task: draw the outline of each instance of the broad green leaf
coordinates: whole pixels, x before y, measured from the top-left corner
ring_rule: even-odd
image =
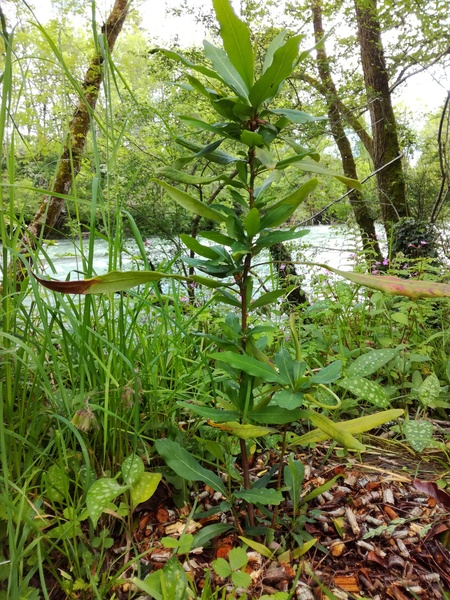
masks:
[[[271,558],[273,556],[274,552],[264,545],[251,539],[241,536],[238,537],[248,546],[263,556],[267,558]]]
[[[304,411],[306,417],[310,420],[312,424],[318,427],[330,437],[346,448],[363,451],[366,447],[362,444],[347,431],[342,428],[341,424],[337,424],[332,421],[323,415],[312,411]]]
[[[257,159],[269,170],[274,170],[277,163],[275,154],[269,150],[265,147],[256,147],[255,151]]]
[[[403,409],[393,409],[350,420],[340,422],[339,427],[343,430],[351,434],[360,434],[382,425],[399,417],[404,413]],[[301,436],[294,436],[290,441],[289,445],[307,445],[313,443],[317,443],[331,438],[332,437],[320,429],[315,429]]]
[[[229,0],[213,0],[213,4],[217,19],[220,25],[220,33],[226,53],[229,59],[242,78],[246,85],[247,91],[252,87],[254,75],[254,66],[253,49],[249,29],[245,23],[236,16]]]
[[[400,312],[396,312],[396,313],[391,314],[391,319],[396,322],[402,325],[407,326],[408,326],[409,322],[408,316],[404,313]]]
[[[241,76],[232,63],[223,49],[214,46],[205,40],[203,43],[205,55],[211,62],[222,80],[241,98],[246,102],[248,102],[248,88]]]
[[[178,401],[177,404],[187,409],[191,412],[197,414],[206,419],[218,422],[225,422],[239,418],[239,413],[234,411],[225,410],[204,406],[194,404],[181,401]]]
[[[421,452],[426,448],[431,445],[433,441],[432,439],[434,428],[431,422],[420,420],[410,420],[403,423],[402,430],[407,440],[416,452]]]
[[[306,182],[290,194],[276,203],[272,205],[266,209],[266,214],[270,214],[271,211],[278,208],[282,206],[289,206],[294,207],[294,211],[298,207],[303,200],[316,188],[319,182],[316,178],[312,178]]]
[[[157,451],[171,469],[181,477],[191,481],[200,481],[208,485],[215,490],[226,494],[226,489],[221,479],[213,472],[201,466],[195,458],[186,450],[180,446],[177,442],[167,439],[161,439],[155,441],[155,446]]]
[[[231,578],[233,583],[236,588],[240,588],[247,589],[252,584],[252,580],[249,574],[244,571],[233,571]]]
[[[175,169],[171,167],[163,167],[156,170],[156,173],[160,176],[165,177],[173,181],[190,185],[204,185],[216,182],[222,180],[226,179],[226,175],[220,175],[212,177],[203,177],[194,175]]]
[[[253,107],[258,107],[265,101],[274,97],[287,77],[292,73],[293,65],[298,55],[300,41],[302,36],[295,36],[285,41],[287,42],[277,49],[273,55],[273,59],[270,65],[256,82],[250,91],[249,98]]]
[[[252,208],[245,217],[244,222],[244,227],[249,237],[252,238],[259,232],[260,224],[260,218],[258,209]]]
[[[86,496],[86,503],[88,511],[94,527],[96,527],[99,518],[105,509],[112,500],[129,489],[129,486],[121,486],[116,480],[109,478],[96,480],[89,489]]]
[[[385,408],[389,403],[389,399],[385,391],[379,383],[366,379],[363,377],[353,376],[344,379],[338,382],[338,385],[346,389],[359,398],[366,400],[381,408]]]
[[[309,122],[328,120],[326,116],[319,116],[319,117],[311,115],[302,111],[290,109],[285,109],[272,109],[268,111],[269,113],[283,116],[293,123],[298,124],[303,124]]]
[[[241,490],[233,493],[236,498],[242,499],[249,503],[257,503],[265,505],[279,505],[284,499],[281,491],[270,488],[253,488],[249,490]]]
[[[292,411],[299,407],[303,405],[304,401],[304,397],[303,393],[299,392],[294,392],[291,390],[278,390],[274,395],[272,401],[277,404],[278,407],[283,408],[289,411]],[[302,417],[304,416],[302,410]]]
[[[440,394],[440,383],[438,377],[433,373],[422,382],[419,388],[419,398],[422,403],[426,406],[430,405]]]
[[[276,406],[269,406],[251,411],[248,415],[250,419],[259,423],[269,423],[275,425],[281,425],[295,422],[301,420],[303,413],[299,410],[289,410]]]
[[[231,139],[235,139],[235,134],[239,135],[239,128],[237,124],[233,123],[228,123],[217,125],[218,124],[213,125],[209,123],[193,117],[185,115],[180,115],[179,118],[184,121],[202,130],[209,131],[217,135]]]
[[[215,353],[210,354],[210,357],[218,361],[224,362],[237,369],[270,383],[275,383],[284,384],[284,380],[278,374],[273,367],[259,361],[252,357],[245,355],[235,353],[230,351]]]
[[[240,141],[249,147],[252,148],[256,146],[261,146],[264,144],[264,140],[260,134],[255,132],[250,131],[245,128],[241,133],[240,137]]]
[[[333,382],[340,377],[341,372],[342,368],[342,361],[338,360],[328,365],[320,370],[318,373],[314,374],[310,377],[309,382],[311,385],[324,384],[328,384]]]
[[[180,190],[156,178],[152,178],[152,181],[156,182],[168,192],[172,199],[188,211],[207,219],[208,219],[218,222],[225,222],[226,218],[223,214],[208,206],[199,200]]]
[[[220,255],[212,248],[208,246],[203,245],[196,239],[186,234],[180,234],[180,238],[187,248],[197,254],[206,258],[213,259],[213,260],[219,258]]]
[[[209,420],[208,424],[225,432],[244,440],[268,435],[270,433],[275,433],[278,431],[269,427],[265,427],[249,424],[241,424],[238,422],[233,422],[215,423]]]
[[[274,360],[276,365],[279,371],[280,376],[282,377],[286,384],[290,386],[292,390],[296,388],[296,377],[294,371],[295,366],[295,362],[286,348],[283,348],[275,355]],[[305,365],[303,362],[303,373],[304,371]]]
[[[397,351],[394,349],[384,348],[386,349],[374,349],[358,357],[349,367],[347,373],[349,377],[365,377],[378,371],[382,367],[393,359],[397,355]]]
[[[234,571],[244,568],[247,564],[248,558],[247,554],[243,548],[238,547],[232,549],[229,553],[227,558],[230,564],[231,569]]]
[[[286,293],[286,290],[279,289],[281,290],[276,290],[269,292],[263,294],[253,302],[252,302],[250,306],[250,310],[252,310],[260,307],[265,306],[274,302]]]
[[[122,475],[123,479],[127,485],[134,485],[144,472],[145,468],[143,462],[141,458],[135,454],[133,454],[127,457],[126,457],[122,464]]]
[[[283,494],[279,490],[275,490],[272,488],[253,488],[250,490],[241,490],[238,492],[234,492],[234,496],[252,504],[265,504],[263,505],[272,504],[277,505],[283,502]]]
[[[231,568],[228,561],[221,557],[211,562],[213,569],[218,576],[222,578],[227,578],[232,574]]]
[[[138,480],[132,485],[131,492],[131,496],[132,504],[134,507],[141,503],[146,501],[153,496],[161,480],[162,476],[160,473],[154,473],[144,472]]]
[[[305,172],[312,173],[320,174],[324,175],[331,176],[340,181],[350,188],[355,189],[362,191],[362,187],[361,183],[357,180],[346,177],[338,173],[331,171],[325,167],[322,166],[313,161],[305,159],[304,160],[297,162],[292,163],[292,166]]]

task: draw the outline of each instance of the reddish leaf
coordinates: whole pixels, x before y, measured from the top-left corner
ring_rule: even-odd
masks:
[[[415,488],[419,491],[424,493],[433,498],[442,506],[448,510],[450,507],[450,494],[440,488],[435,482],[423,481],[416,479],[411,482]]]

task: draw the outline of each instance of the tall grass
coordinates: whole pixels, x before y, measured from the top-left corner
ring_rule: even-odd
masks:
[[[16,142],[21,133],[15,127],[15,108],[27,99],[13,35],[3,28],[4,59],[0,119],[0,145],[2,170],[0,231],[2,280],[0,324],[0,458],[2,468],[0,478],[0,598],[50,598],[56,588],[69,595],[78,589],[88,597],[104,598],[115,581],[114,572],[125,568],[122,555],[107,577],[101,574],[106,545],[86,523],[85,497],[92,480],[104,473],[117,474],[124,457],[137,450],[150,459],[153,441],[171,425],[177,400],[208,393],[208,368],[201,348],[192,334],[194,318],[179,299],[185,292],[173,286],[170,301],[151,285],[133,294],[77,299],[44,293],[32,278],[28,258],[18,251],[27,224],[16,215],[17,195],[15,164]],[[109,241],[109,269],[120,269],[123,249],[123,220],[128,218],[112,177],[123,130],[114,120],[113,100],[119,93],[115,86],[118,77],[111,59],[106,61],[102,100],[91,128],[90,144],[93,158],[91,198],[79,197],[75,181],[71,194],[75,218],[88,201],[90,208],[89,239],[85,238],[79,226],[75,241],[80,250],[83,276],[94,275],[94,245],[101,221],[102,237]],[[53,58],[69,83],[73,78],[60,52],[53,52]],[[46,247],[41,239],[32,255],[35,270],[39,270]],[[130,223],[145,267],[147,261],[144,245],[135,224]],[[17,269],[27,269],[28,276],[18,290],[15,284]],[[101,166],[106,163],[108,172],[105,179]],[[196,314],[207,311],[207,306],[195,310]],[[55,268],[46,256],[51,271]],[[100,44],[95,33],[94,44]]]

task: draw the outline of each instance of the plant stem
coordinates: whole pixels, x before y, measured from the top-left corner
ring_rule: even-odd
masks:
[[[241,458],[244,480],[244,489],[250,489],[251,487],[249,472],[249,464],[247,452],[246,443],[244,439],[240,439]],[[253,504],[249,503],[247,505],[249,523],[252,528],[255,524],[254,515],[254,508]]]

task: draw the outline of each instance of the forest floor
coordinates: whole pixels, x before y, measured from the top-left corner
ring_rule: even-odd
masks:
[[[266,556],[248,547],[248,563],[245,569],[252,579],[252,585],[245,591],[228,586],[230,598],[259,598],[263,595],[295,589],[294,598],[301,600],[363,598],[376,600],[389,599],[399,600],[445,598],[450,585],[450,495],[435,483],[443,484],[447,474],[438,454],[428,453],[419,456],[404,446],[397,446],[386,441],[382,447],[371,446],[361,455],[335,456],[325,444],[298,456],[306,466],[303,495],[336,476],[340,476],[332,488],[309,503],[304,529],[317,540],[313,548],[299,558]],[[162,568],[174,551],[161,544],[161,539],[167,536],[177,538],[184,532],[194,533],[207,524],[230,521],[230,516],[220,512],[211,517],[194,519],[187,524],[186,519],[191,509],[177,509],[172,499],[170,489],[164,485],[147,504],[138,506],[134,542],[142,556],[142,566],[148,571]],[[218,556],[226,559],[231,549],[244,545],[236,533],[227,532],[206,548],[198,548],[179,558],[185,570],[195,582],[198,590],[202,589],[206,573],[210,572],[214,587],[226,588],[228,581],[216,576],[211,564]],[[200,508],[207,510],[221,501],[208,486],[196,493]],[[267,454],[255,457],[253,469],[255,478],[271,460]],[[287,504],[279,507],[279,516],[292,515],[292,507]],[[117,590],[119,597],[128,597],[129,587],[127,583],[122,591]],[[242,529],[246,518],[246,510],[240,513]],[[271,548],[277,548],[276,536]],[[287,535],[285,531],[280,534],[280,540]],[[300,566],[300,577],[296,579]]]

